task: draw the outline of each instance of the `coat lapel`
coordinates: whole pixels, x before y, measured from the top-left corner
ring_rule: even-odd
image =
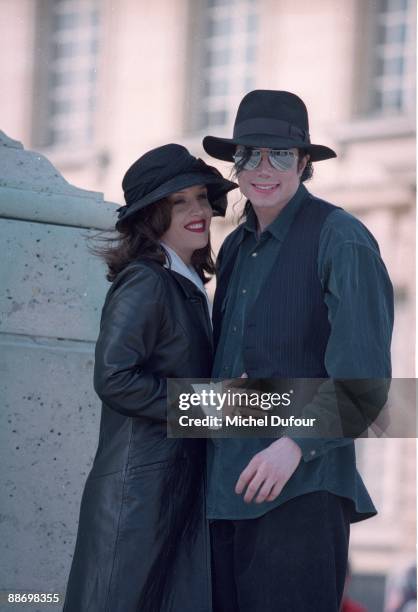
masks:
[[[209,313],[205,295],[198,288],[194,283],[180,274],[172,270],[166,270],[176,282],[180,288],[186,300],[191,304],[195,305],[196,318],[199,322],[205,335],[211,347],[213,347],[212,327],[211,325]]]

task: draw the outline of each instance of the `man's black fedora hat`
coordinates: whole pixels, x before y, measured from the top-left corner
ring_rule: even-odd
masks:
[[[308,115],[305,104],[299,97],[292,93],[284,91],[266,90],[255,90],[248,93],[240,103],[235,121],[232,139],[207,136],[203,139],[203,148],[211,156],[222,160],[233,161],[233,155],[237,145],[282,149],[297,148],[305,149],[310,154],[310,161],[318,161],[336,157],[336,153],[328,147],[310,143]]]
[[[177,144],[167,144],[149,151],[135,161],[125,174],[122,183],[126,205],[119,208],[116,229],[121,222],[129,218],[147,206],[183,189],[200,184],[207,186],[209,203],[217,215],[224,216],[227,204],[226,194],[231,190],[237,188],[237,184],[223,178],[220,172],[215,168],[206,164],[203,160],[194,157],[184,146]]]

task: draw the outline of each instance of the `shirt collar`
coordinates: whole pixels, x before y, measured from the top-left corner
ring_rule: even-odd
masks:
[[[168,255],[166,263],[165,262],[164,267],[171,269],[178,273],[187,278],[196,285],[198,289],[204,292],[204,285],[197,272],[192,265],[186,265],[177,253],[168,245],[161,241],[161,245],[164,249]]]
[[[266,227],[263,233],[267,232],[280,242],[282,242],[300,207],[307,193],[306,187],[301,183],[294,195],[272,223]],[[244,229],[255,234],[257,230],[257,219],[254,211],[252,207],[250,207],[246,220],[244,223]]]
[[[199,276],[195,268],[191,265],[187,266],[177,253],[170,247],[162,241],[160,243],[166,253],[166,262],[163,266],[174,271],[191,281],[204,295],[206,299],[210,317],[210,320],[212,316],[212,305],[203,282]]]

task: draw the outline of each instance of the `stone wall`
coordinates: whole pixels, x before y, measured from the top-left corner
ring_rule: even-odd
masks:
[[[73,550],[81,493],[96,447],[100,406],[92,385],[95,341],[97,337],[101,310],[108,284],[103,262],[88,252],[86,237],[111,227],[114,222],[115,205],[103,201],[102,194],[79,189],[67,183],[45,157],[24,149],[21,144],[0,133],[0,238],[2,246],[0,312],[0,398],[2,409],[0,415],[1,512],[0,533],[2,552],[0,563],[0,582],[2,590],[58,593],[63,597]],[[33,605],[24,609],[44,609]],[[0,610],[10,608],[2,602]]]

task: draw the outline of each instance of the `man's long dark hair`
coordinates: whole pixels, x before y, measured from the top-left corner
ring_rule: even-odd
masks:
[[[130,262],[141,258],[155,261],[163,266],[166,261],[166,255],[160,243],[160,239],[170,226],[171,220],[172,203],[165,199],[149,205],[131,217],[120,221],[114,235],[110,237],[101,232],[93,236],[89,241],[89,251],[103,259],[108,267],[106,278],[111,282],[116,278],[117,274],[123,270]],[[215,274],[215,266],[212,257],[210,238],[207,246],[194,252],[191,259],[192,264],[198,273],[203,282],[207,283],[210,279],[206,274],[211,275]]]

